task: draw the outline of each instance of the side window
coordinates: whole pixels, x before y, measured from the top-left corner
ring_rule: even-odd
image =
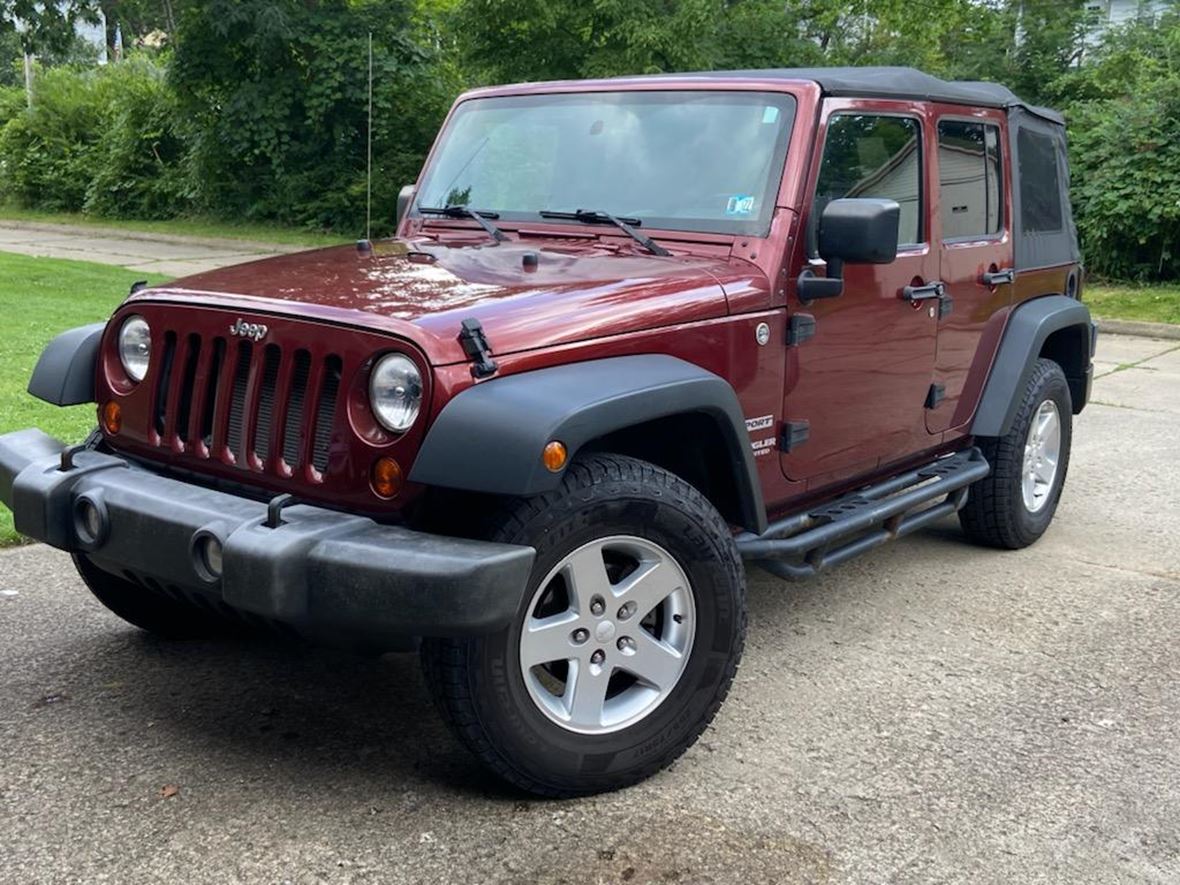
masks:
[[[942,236],[944,240],[992,235],[1000,232],[1002,226],[1001,175],[998,127],[986,124],[945,119],[938,124],[938,158]]]
[[[1017,150],[1019,169],[1020,207],[1023,231],[1027,233],[1061,231],[1063,226],[1060,189],[1054,141],[1048,136],[1021,128],[1017,137]]]
[[[899,244],[910,245],[922,243],[921,131],[919,121],[912,118],[880,115],[838,114],[829,120],[812,215],[814,226],[827,203],[834,199],[860,197],[894,199],[901,206]]]

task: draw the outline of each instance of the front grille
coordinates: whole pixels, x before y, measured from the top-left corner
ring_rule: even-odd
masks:
[[[166,331],[157,353],[160,367],[152,400],[156,444],[176,452],[187,452],[206,459],[215,458],[238,467],[284,477],[301,470],[313,481],[320,481],[327,469],[340,391],[342,360],[334,355],[313,358],[309,350],[219,337],[208,339],[194,333],[183,335]]]

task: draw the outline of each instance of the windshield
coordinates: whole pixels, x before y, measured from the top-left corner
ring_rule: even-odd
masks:
[[[422,179],[415,203],[424,207],[467,206],[512,221],[542,222],[540,211],[598,211],[637,220],[645,227],[762,236],[768,232],[794,113],[795,99],[783,93],[678,91],[670,92],[635,91],[498,97],[469,100],[458,106]]]

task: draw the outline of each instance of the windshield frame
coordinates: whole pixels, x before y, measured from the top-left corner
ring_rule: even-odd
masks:
[[[799,114],[799,97],[793,90],[771,87],[767,84],[746,85],[673,82],[645,85],[640,88],[620,84],[583,82],[560,85],[567,88],[538,89],[536,83],[523,90],[504,88],[481,89],[461,96],[448,115],[419,175],[413,200],[407,212],[407,219],[421,225],[427,223],[466,226],[462,221],[430,217],[418,211],[419,202],[424,196],[423,184],[429,182],[442,148],[454,132],[457,122],[473,103],[491,102],[534,103],[550,98],[632,94],[650,96],[715,94],[722,95],[759,96],[778,107],[781,115],[780,128],[770,159],[764,192],[758,195],[764,207],[762,216],[751,220],[732,220],[720,218],[643,218],[641,230],[690,235],[697,234],[732,237],[765,237],[769,235],[786,174],[787,164]],[[615,212],[616,206],[539,206],[536,211],[523,212],[482,205],[475,208],[496,213],[500,227],[562,227],[581,226],[578,222],[542,218],[540,210],[563,211],[585,210]]]

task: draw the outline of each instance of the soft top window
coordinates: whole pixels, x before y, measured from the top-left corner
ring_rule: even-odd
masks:
[[[1059,233],[1063,227],[1061,192],[1054,141],[1048,136],[1022,127],[1017,134],[1017,153],[1019,160],[1019,183],[1024,233]]]

